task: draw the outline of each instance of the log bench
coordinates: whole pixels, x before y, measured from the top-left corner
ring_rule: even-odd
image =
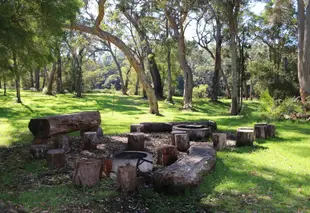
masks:
[[[79,131],[83,132],[92,131],[97,131],[101,122],[100,114],[99,111],[86,111],[88,112],[83,112],[71,114],[58,115],[31,119],[28,125],[29,130],[31,131],[34,136],[33,144],[38,144],[47,143],[47,139],[55,136],[72,132]]]
[[[172,193],[177,193],[185,191],[186,189],[199,186],[199,185],[203,179],[203,175],[211,171],[215,165],[216,159],[216,152],[213,147],[205,143],[198,143],[192,146],[188,149],[189,154],[170,165],[161,169],[156,170],[153,175],[153,183],[156,190],[161,192]]]

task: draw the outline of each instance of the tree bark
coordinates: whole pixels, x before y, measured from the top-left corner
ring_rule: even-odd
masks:
[[[253,128],[241,127],[240,129],[239,127],[237,131],[236,146],[253,146],[253,143],[255,139],[255,135],[254,130]]]
[[[157,149],[157,164],[159,165],[168,166],[172,164],[176,161],[178,160],[178,151],[176,146],[166,145]]]
[[[20,90],[20,77],[19,73],[16,73],[15,81],[16,93],[16,102],[18,103],[22,103],[21,99]]]
[[[78,31],[95,35],[104,40],[106,40],[112,43],[120,49],[122,50],[122,51],[126,56],[128,60],[137,73],[139,77],[141,83],[147,94],[150,109],[150,113],[153,114],[159,115],[158,103],[153,89],[147,79],[146,75],[143,70],[141,65],[133,54],[131,50],[123,41],[109,33],[97,28],[89,27],[83,25],[75,24],[77,25],[70,26],[66,26],[66,28],[71,29],[73,29]]]
[[[233,116],[238,114],[238,87],[237,66],[237,49],[236,45],[237,25],[237,21],[238,11],[232,3],[228,3],[227,5],[227,9],[229,22],[229,30],[231,38],[230,39],[231,60],[231,64],[232,82],[232,97],[230,112]]]
[[[138,185],[137,172],[137,168],[133,166],[128,165],[126,166],[121,166],[118,168],[117,179],[117,189],[122,192],[128,193],[132,193],[133,192],[137,189]]]
[[[56,135],[77,131],[83,130],[84,132],[93,129],[97,129],[101,122],[100,113],[97,111],[88,111],[90,112],[85,112],[63,115],[50,116],[48,117],[31,119],[28,125],[29,129],[35,137],[44,138],[50,137]]]
[[[305,6],[304,1],[300,0],[298,0],[298,17],[299,21],[298,25],[299,35],[298,41],[299,40],[298,66],[298,74],[300,85],[300,89],[301,99],[303,103],[304,103],[307,110],[310,110],[309,95],[310,97],[310,41],[310,4],[308,3],[305,12]]]
[[[99,182],[100,180],[101,173],[102,169],[102,162],[101,160],[93,159],[88,159],[86,160],[80,160],[76,165],[73,174],[73,183],[77,185],[81,185],[92,186]]]
[[[227,137],[226,133],[213,133],[212,136],[212,140],[214,149],[217,151],[219,151],[225,148],[226,147]]]
[[[178,150],[182,152],[186,152],[190,146],[190,144],[189,137],[187,133],[183,134],[185,133],[179,133],[175,134],[175,144]]]
[[[59,52],[57,63],[57,74],[56,89],[57,93],[60,94],[64,93],[62,78],[62,62],[60,53]]]
[[[37,91],[40,91],[40,68],[38,67],[35,71],[35,87]]]
[[[47,152],[47,157],[48,167],[51,169],[59,169],[64,167],[65,165],[65,151],[62,149],[52,149]]]
[[[33,88],[34,88],[34,78],[33,80],[34,76],[33,78],[33,72],[31,69],[30,74],[30,87]]]
[[[136,133],[132,133],[128,134],[128,150],[133,151],[144,151],[145,136],[144,134],[139,132],[134,132]]]
[[[47,70],[45,65],[43,72],[43,78],[42,91],[44,89],[47,79]]]
[[[56,70],[56,63],[53,63],[51,72],[48,80],[47,87],[46,95],[53,95],[52,92],[53,87],[52,89],[55,74]]]
[[[219,82],[220,78],[221,62],[221,54],[222,36],[221,34],[222,26],[218,17],[216,19],[216,47],[215,60],[215,64],[213,80],[213,85],[211,99],[212,101],[217,102],[218,100]]]
[[[135,86],[135,90],[134,95],[139,95],[139,78],[137,75],[137,78]]]

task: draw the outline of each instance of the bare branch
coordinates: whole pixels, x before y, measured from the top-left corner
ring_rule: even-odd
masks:
[[[106,0],[99,0],[98,5],[98,15],[95,22],[95,29],[98,30],[100,29],[100,25],[104,17],[104,13],[105,7],[104,7]]]

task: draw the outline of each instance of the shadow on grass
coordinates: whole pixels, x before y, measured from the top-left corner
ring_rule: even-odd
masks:
[[[253,212],[257,211],[268,212],[291,212],[294,208],[297,212],[298,209],[303,210],[310,208],[310,206],[305,193],[299,193],[291,189],[301,187],[306,188],[310,187],[310,177],[305,175],[297,175],[293,173],[272,168],[273,167],[243,167],[240,165],[249,164],[245,160],[234,156],[229,156],[229,158],[218,158],[214,172],[205,177],[204,181],[200,187],[199,192],[204,194],[200,201],[200,205],[204,208],[209,211],[215,212],[219,211],[223,212],[240,212],[240,210]],[[220,183],[226,186],[220,189],[216,189]]]

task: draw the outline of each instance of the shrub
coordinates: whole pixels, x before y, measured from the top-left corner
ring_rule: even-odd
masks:
[[[200,85],[193,88],[193,97],[196,98],[206,98],[207,96],[207,91],[208,85]]]

